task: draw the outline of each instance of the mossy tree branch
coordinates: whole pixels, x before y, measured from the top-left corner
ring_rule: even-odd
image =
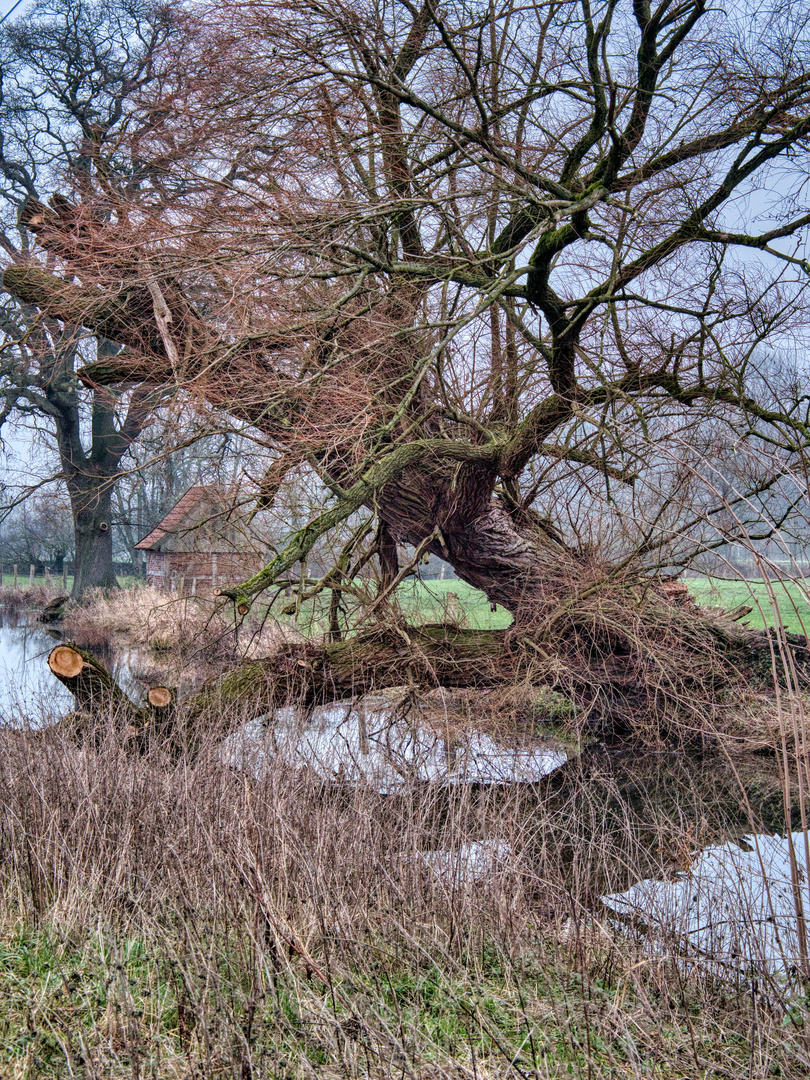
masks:
[[[250,598],[272,586],[282,574],[306,557],[318,540],[362,507],[373,503],[377,493],[407,469],[431,457],[448,459],[464,463],[496,464],[500,448],[495,442],[482,446],[436,439],[424,439],[405,444],[386,454],[375,463],[349,488],[338,493],[336,504],[289,537],[284,547],[263,570],[235,588],[219,590],[219,595],[227,597],[239,605],[245,605]]]

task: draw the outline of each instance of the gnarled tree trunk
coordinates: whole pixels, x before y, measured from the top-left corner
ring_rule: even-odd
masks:
[[[432,536],[425,549],[448,562],[462,580],[484,592],[490,601],[508,609],[518,624],[536,623],[566,591],[583,584],[590,572],[586,562],[562,542],[551,526],[542,524],[536,516],[517,510],[510,512],[504,502],[493,495],[495,476],[491,467],[473,464],[441,469],[435,465],[407,469],[383,489],[377,504],[379,513],[397,540],[417,545]]]
[[[79,597],[90,587],[112,589],[118,586],[113,563],[113,534],[111,526],[112,498],[111,479],[99,478],[94,484],[89,476],[80,476],[68,483],[74,520],[75,544],[75,562],[73,595]]]

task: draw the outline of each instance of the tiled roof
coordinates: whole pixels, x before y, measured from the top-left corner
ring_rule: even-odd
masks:
[[[200,501],[208,489],[203,485],[197,485],[190,488],[171,509],[154,529],[144,538],[135,545],[135,549],[146,550],[153,549],[168,535],[174,532],[194,506]]]

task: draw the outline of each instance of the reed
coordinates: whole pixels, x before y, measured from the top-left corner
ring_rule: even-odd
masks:
[[[394,795],[324,783],[280,763],[257,780],[223,767],[213,736],[192,758],[169,756],[158,743],[141,756],[132,754],[112,714],[78,740],[59,725],[0,732],[0,1069],[8,1076],[301,1077],[683,1077],[699,1075],[805,1076],[810,1062],[803,1039],[804,1005],[793,998],[761,1000],[745,980],[729,985],[641,947],[600,913],[599,897],[648,874],[671,874],[697,845],[742,828],[741,791],[757,790],[748,805],[778,814],[783,793],[776,761],[732,769],[682,754],[624,757],[595,751],[535,787],[456,789],[414,784]]]

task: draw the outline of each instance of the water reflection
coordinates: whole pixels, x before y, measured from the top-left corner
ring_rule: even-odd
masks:
[[[15,608],[0,609],[0,723],[8,724],[33,723],[37,725],[53,721],[74,707],[73,695],[51,673],[47,665],[47,656],[61,638],[58,633],[34,622],[31,613]],[[109,646],[88,650],[110,671],[121,687],[136,704],[141,700],[142,687],[132,674],[133,658],[127,653],[118,653]]]
[[[603,897],[602,902],[621,927],[629,927],[647,950],[655,954],[673,953],[692,966],[733,982],[740,976],[768,976],[790,980],[801,966],[804,952],[800,930],[807,909],[807,837],[801,831],[780,836],[749,834],[739,841],[716,845],[694,855],[692,862],[668,878],[642,880],[623,893]]]
[[[534,784],[564,764],[569,755],[550,742],[522,749],[499,744],[483,731],[454,725],[452,731],[438,726],[408,702],[408,696],[400,690],[388,690],[317,706],[305,715],[293,707],[280,708],[245,725],[226,739],[222,748],[222,760],[231,767],[245,771],[260,779],[278,762],[312,771],[326,782],[367,785],[382,794],[400,791],[417,783],[438,783],[450,786],[506,786]]]
[[[46,722],[70,709],[73,704],[72,694],[51,675],[46,662],[48,654],[58,639],[42,627],[26,625],[25,614],[14,609],[0,612],[0,723],[18,723],[25,720],[35,723]]]

